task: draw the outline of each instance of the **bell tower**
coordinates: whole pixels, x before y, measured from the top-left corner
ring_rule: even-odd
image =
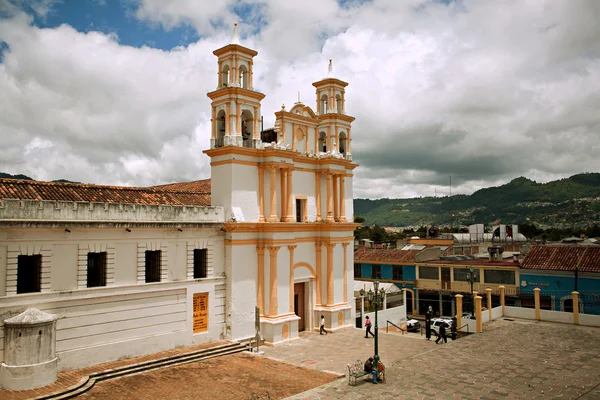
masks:
[[[316,108],[319,121],[319,131],[317,135],[318,147],[318,151],[324,153],[339,153],[343,155],[345,159],[352,160],[351,151],[351,138],[350,134],[351,122],[355,119],[346,114],[345,109],[345,88],[348,83],[334,77],[333,72],[332,60],[329,60],[328,74],[325,78],[312,84],[316,89]]]
[[[253,90],[253,59],[258,53],[239,44],[237,22],[234,26],[233,38],[230,44],[214,51],[213,54],[218,57],[218,82],[217,89],[207,94],[212,101],[211,136],[210,149],[229,146],[256,148],[260,141],[259,125],[261,101],[266,95]]]

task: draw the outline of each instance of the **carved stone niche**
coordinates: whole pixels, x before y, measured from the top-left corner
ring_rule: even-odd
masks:
[[[9,390],[26,390],[48,385],[56,381],[57,371],[56,342],[56,324],[57,316],[32,308],[14,317],[4,320],[4,361],[0,365],[0,386]]]

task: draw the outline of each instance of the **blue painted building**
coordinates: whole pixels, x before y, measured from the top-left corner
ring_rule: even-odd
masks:
[[[583,313],[600,315],[600,246],[594,245],[560,244],[562,245],[534,245],[524,258],[521,264],[520,282],[521,306],[533,306],[533,288],[540,288],[541,308],[558,311],[573,311],[572,292],[576,290],[579,294],[579,311]]]

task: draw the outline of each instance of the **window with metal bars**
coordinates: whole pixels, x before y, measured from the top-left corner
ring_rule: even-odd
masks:
[[[42,258],[40,254],[34,255],[19,255],[17,261],[17,294],[39,292],[41,291],[41,264]]]
[[[194,249],[194,279],[203,278],[207,278],[207,249]]]
[[[145,283],[160,282],[161,280],[161,250],[153,251],[147,250],[149,251],[145,251]]]
[[[87,258],[87,287],[93,287],[106,286],[106,268],[107,252],[89,252]]]

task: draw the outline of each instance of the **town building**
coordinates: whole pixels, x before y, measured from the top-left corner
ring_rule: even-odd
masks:
[[[330,60],[328,76],[313,83],[316,93],[315,110],[299,101],[276,112],[275,128],[260,131],[261,100],[266,96],[255,89],[253,81],[255,51],[240,45],[235,32],[232,43],[214,51],[218,76],[215,90],[207,94],[212,101],[212,123],[210,148],[204,152],[211,160],[211,179],[142,188],[1,179],[0,188],[0,322],[31,309],[39,309],[46,320],[52,320],[45,313],[57,316],[55,342],[59,369],[64,370],[172,348],[227,339],[243,341],[255,337],[258,330],[265,341],[275,343],[299,338],[299,331],[318,329],[320,316],[324,314],[328,331],[355,324],[353,292],[353,203],[353,169],[351,146],[351,125],[354,119],[346,111],[345,87],[349,84],[334,76]],[[0,376],[13,367],[1,364]],[[4,360],[5,348],[0,347],[0,362]],[[0,326],[0,346],[3,342],[4,329]]]

